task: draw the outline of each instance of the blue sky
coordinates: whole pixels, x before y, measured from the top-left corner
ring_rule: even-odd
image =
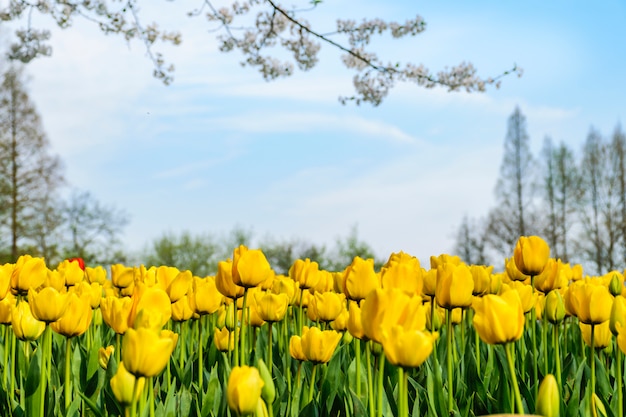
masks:
[[[162,27],[181,30],[184,42],[178,47],[159,47],[176,67],[174,84],[166,87],[151,77],[152,66],[139,42],[128,45],[120,37],[104,36],[86,22],[78,22],[72,30],[53,30],[53,56],[29,64],[30,90],[55,151],[64,159],[68,181],[75,187],[92,191],[99,200],[127,211],[132,217],[123,237],[129,249],[138,250],[165,231],[226,233],[237,225],[253,230],[255,237],[296,238],[330,245],[357,224],[360,237],[370,244],[381,258],[402,249],[427,264],[429,256],[450,251],[462,216],[483,217],[494,204],[493,190],[498,176],[507,119],[517,104],[525,115],[533,149],[537,154],[546,135],[580,150],[591,125],[607,136],[626,115],[624,72],[626,61],[626,4],[618,1],[595,2],[395,1],[325,1],[309,18],[330,32],[337,17],[403,19],[419,14],[427,21],[427,30],[417,37],[396,41],[382,39],[374,45],[387,59],[420,62],[434,71],[466,61],[472,62],[483,76],[495,75],[518,64],[525,75],[504,78],[501,87],[481,94],[449,93],[442,89],[427,90],[401,83],[379,107],[340,105],[337,96],[352,94],[352,73],[340,66],[338,52],[324,45],[319,66],[308,72],[267,84],[253,69],[240,67],[238,53],[220,54],[203,18],[191,20],[184,14],[198,5],[192,1],[144,1],[143,21],[158,20]]]

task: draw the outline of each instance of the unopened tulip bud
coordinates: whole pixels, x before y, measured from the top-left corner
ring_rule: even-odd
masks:
[[[565,307],[563,298],[558,290],[554,290],[550,291],[546,297],[545,302],[544,312],[545,316],[550,323],[555,324],[562,322],[565,316]]]
[[[262,381],[263,379],[264,384],[261,392],[261,396],[267,404],[271,404],[274,402],[276,394],[275,387],[270,370],[267,367],[263,359],[259,359],[257,363],[257,367],[259,371]]]
[[[544,378],[540,385],[537,397],[536,413],[544,417],[558,417],[559,415],[560,400],[559,395],[559,388],[555,378],[552,374],[548,374]]]
[[[621,281],[616,273],[614,273],[610,281],[609,287],[609,291],[613,296],[617,296],[621,294],[622,293],[623,285]]]

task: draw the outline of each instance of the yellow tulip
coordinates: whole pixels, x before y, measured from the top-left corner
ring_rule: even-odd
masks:
[[[236,415],[246,415],[255,413],[260,399],[261,393],[264,383],[259,372],[255,367],[242,366],[232,368],[228,381],[226,394],[229,407]]]
[[[171,303],[175,303],[179,300],[184,297],[189,293],[192,288],[193,280],[193,276],[191,272],[187,270],[179,272],[169,283],[165,288],[166,292],[170,298]]]
[[[129,326],[134,327],[146,326],[150,327],[161,328],[169,321],[172,315],[172,308],[169,296],[164,290],[157,286],[148,287],[142,283],[138,283],[132,297],[133,303],[129,317]],[[137,322],[140,316],[143,321],[142,323]]]
[[[293,335],[290,339],[289,344],[289,350],[291,357],[299,361],[307,361],[307,358],[303,351],[302,346],[302,336]],[[304,335],[310,329],[306,326],[303,326],[302,333]]]
[[[318,292],[322,293],[327,292],[332,292],[334,289],[334,278],[333,273],[325,270],[318,270],[319,278],[317,284],[309,289],[310,293]]]
[[[16,306],[16,300],[12,293],[8,292],[6,296],[0,302],[0,324],[10,324],[11,322],[12,309]]]
[[[493,266],[488,267],[483,265],[470,265],[470,271],[472,275],[474,283],[473,291],[472,292],[474,296],[481,296],[490,292],[491,284],[491,277],[493,270]]]
[[[506,291],[501,296],[489,294],[482,297],[482,299],[477,299],[474,305],[475,315],[474,313],[473,324],[480,337],[485,343],[492,344],[503,344],[520,339],[523,333],[525,319],[520,298],[516,291]]]
[[[141,328],[137,329],[129,328],[124,336],[122,343],[122,359],[125,366],[128,371],[137,377],[151,377],[156,376],[161,373],[169,361],[178,339],[178,335],[168,330],[163,330],[159,332],[146,328]]]
[[[85,267],[85,275],[89,283],[98,283],[104,285],[107,280],[106,277],[106,270],[101,266],[94,267]]]
[[[29,290],[28,297],[30,306],[34,317],[39,320],[48,323],[56,321],[64,314],[68,304],[68,299],[69,295],[66,293],[60,293],[55,289],[51,287],[46,287],[37,293],[32,289]]]
[[[125,288],[130,286],[134,282],[135,276],[135,267],[128,267],[121,264],[112,264],[111,267],[111,279],[114,286],[120,288]]]
[[[105,348],[106,347],[100,347],[98,351],[98,360],[99,364],[102,369],[107,370],[109,361],[111,356],[116,348],[112,345],[110,345]]]
[[[468,266],[464,264],[455,265],[454,263],[448,262],[439,266],[437,270],[437,282],[435,298],[437,304],[443,308],[450,310],[456,308],[466,308],[470,306],[472,302],[472,295],[474,284],[472,274]]]
[[[12,275],[15,265],[8,263],[0,266],[0,300],[4,299],[7,295],[11,286],[11,279]]]
[[[587,281],[570,287],[570,294],[572,306],[576,315],[581,322],[587,324],[599,324],[609,320],[610,318],[613,300],[613,296],[609,292],[607,287],[603,285],[594,283],[588,280]]]
[[[368,294],[374,290],[381,287],[381,283],[379,278],[374,269],[374,259],[369,259],[365,260],[357,256],[353,260],[350,266],[347,267],[344,273],[343,287],[343,291],[347,298],[351,300],[359,301],[367,297]]]
[[[375,341],[381,343],[383,331],[390,330],[393,325],[400,325],[407,329],[425,330],[426,321],[426,315],[419,296],[410,296],[400,289],[376,289],[370,293],[366,299],[361,302],[361,314],[363,329],[367,338]]]
[[[215,279],[212,275],[204,278],[194,277],[192,289],[190,296],[190,304],[195,313],[202,315],[215,313],[224,302],[224,296],[217,289]]]
[[[522,306],[524,313],[530,312],[535,306],[538,298],[538,294],[533,289],[530,285],[525,284],[520,281],[513,281],[503,289],[502,292],[503,293],[508,289],[515,290],[520,298]]]
[[[354,337],[360,339],[365,339],[365,334],[363,328],[361,310],[359,304],[356,302],[351,300],[349,303],[349,316],[347,326],[348,332]]]
[[[320,279],[319,270],[319,266],[317,262],[313,262],[308,258],[304,260],[298,258],[292,265],[289,270],[289,275],[294,281],[298,283],[301,289],[307,289],[315,287]]]
[[[271,276],[272,272],[270,265],[262,251],[259,249],[248,249],[245,245],[241,245],[234,250],[232,269],[232,276],[234,284],[247,288],[258,286],[265,281]]]
[[[186,321],[192,318],[194,313],[189,301],[189,297],[186,295],[180,298],[175,302],[171,304],[171,317],[173,321],[180,322]]]
[[[133,393],[135,389],[135,384],[137,384],[135,401],[138,401],[143,391],[145,383],[145,378],[141,377],[137,380],[135,376],[127,371],[123,363],[119,363],[116,374],[111,378],[110,383],[111,389],[116,399],[123,406],[127,406],[133,403]]]
[[[227,261],[222,261],[218,262],[218,270],[215,279],[216,287],[221,294],[228,298],[235,299],[243,296],[245,288],[234,283],[232,275],[233,263],[229,260]]]
[[[339,332],[343,332],[347,330],[349,317],[350,316],[349,311],[346,309],[345,302],[342,306],[342,310],[340,314],[330,323],[332,329]]]
[[[218,350],[222,352],[226,352],[230,351],[234,349],[234,336],[232,332],[227,329],[229,328],[224,327],[220,329],[216,328],[214,329],[213,340],[214,344]]]
[[[272,292],[276,294],[285,293],[288,297],[289,301],[289,305],[294,305],[298,303],[299,288],[299,284],[291,278],[286,276],[277,276],[273,283],[272,288]]]
[[[29,255],[23,255],[18,258],[13,269],[11,277],[11,289],[14,294],[19,294],[24,295],[28,293],[30,289],[36,290],[44,284],[48,271],[43,258],[34,258]]]
[[[315,363],[326,363],[330,360],[341,338],[341,334],[333,330],[327,330],[323,331],[316,327],[311,327],[308,332],[302,334],[301,339],[302,352],[303,352],[308,361]]]
[[[277,322],[282,320],[286,314],[289,303],[289,297],[285,293],[275,294],[268,292],[255,293],[257,312],[264,321],[271,322]]]
[[[462,263],[461,258],[455,254],[454,256],[447,254],[441,254],[438,256],[431,256],[430,261],[431,269],[436,269],[440,266],[444,264],[449,263],[454,265],[458,265]]]
[[[537,236],[528,236],[530,237],[521,236],[517,242],[514,251],[514,259],[517,269],[523,274],[531,276],[539,275],[544,269],[548,261],[550,253],[550,249],[547,243],[541,238]]]
[[[603,349],[609,346],[611,342],[612,335],[609,324],[609,320],[598,324],[594,324],[594,349]],[[587,346],[591,346],[591,324],[586,324],[582,322],[579,322],[579,325],[582,335],[584,341]]]
[[[74,293],[69,293],[67,308],[62,316],[56,321],[50,324],[50,327],[57,333],[69,338],[85,333],[90,325],[93,315],[88,294],[80,297]]]
[[[403,252],[392,254],[387,262],[381,271],[381,283],[383,288],[398,288],[403,290],[409,294],[421,295],[423,286],[422,268],[418,259]]]
[[[73,286],[80,282],[84,280],[85,274],[84,269],[80,267],[80,263],[76,261],[64,260],[58,265],[57,270],[63,277],[66,286]]]
[[[491,274],[489,293],[494,294],[499,294],[501,290],[503,282],[503,277],[507,274],[504,272],[499,273]]]
[[[568,286],[568,280],[562,266],[561,261],[550,258],[547,263],[543,271],[534,278],[534,287],[539,291],[545,294],[549,293],[551,290],[558,289]]]
[[[101,301],[100,308],[104,322],[118,334],[124,334],[129,326],[129,318],[133,304],[133,300],[129,297],[123,297],[119,298],[115,296],[107,296]]]
[[[427,271],[423,270],[422,272],[423,282],[422,294],[428,297],[434,297],[436,292],[437,278],[437,269],[431,269]]]
[[[505,259],[505,267],[506,275],[509,280],[513,281],[530,282],[530,276],[526,275],[519,271],[516,265],[513,257]]]
[[[430,333],[418,330],[406,330],[401,326],[397,325],[392,327],[389,332],[384,332],[382,345],[386,357],[391,364],[405,368],[414,368],[418,367],[426,360],[433,350],[433,342],[439,337],[437,333]]]
[[[25,301],[20,301],[17,305],[13,307],[11,315],[12,328],[17,338],[24,341],[27,340],[35,340],[39,338],[45,329],[46,324],[43,322],[38,320],[33,316],[29,304]]]
[[[318,321],[329,322],[335,320],[343,310],[345,305],[345,294],[340,294],[332,292],[325,292],[323,293],[315,292],[308,306],[307,314],[314,314],[314,318],[309,315],[312,321]]]

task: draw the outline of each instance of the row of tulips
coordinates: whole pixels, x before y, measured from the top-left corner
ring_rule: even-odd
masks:
[[[275,274],[262,251],[241,246],[234,250],[232,260],[220,261],[216,276],[202,277],[167,266],[146,268],[111,265],[109,274],[103,267],[86,267],[80,259],[67,260],[50,270],[42,259],[22,255],[15,264],[0,265],[0,304],[2,379],[0,386],[0,414],[5,415],[73,416],[238,415],[278,416],[313,415],[450,415],[473,416],[500,412],[535,413],[551,417],[569,415],[623,416],[623,353],[626,349],[626,295],[623,272],[613,271],[598,277],[584,276],[582,268],[550,258],[548,245],[537,236],[520,237],[511,258],[504,260],[504,272],[494,273],[493,266],[467,265],[457,257],[446,255],[431,257],[430,269],[422,268],[418,259],[403,252],[393,254],[378,272],[372,260],[357,257],[341,272],[324,271],[309,259],[295,261],[287,276]]]

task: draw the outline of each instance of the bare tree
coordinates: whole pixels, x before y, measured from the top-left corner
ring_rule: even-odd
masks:
[[[517,106],[509,118],[507,134],[505,141],[503,158],[500,169],[500,176],[497,182],[495,192],[497,205],[489,212],[487,223],[487,242],[489,247],[503,256],[509,256],[517,239],[521,236],[538,233],[538,223],[536,215],[534,196],[537,188],[536,163],[530,149],[525,117]]]
[[[565,262],[569,262],[570,249],[570,232],[575,223],[576,202],[581,198],[580,176],[573,152],[563,142],[555,148],[550,138],[545,138],[542,155],[544,167],[543,176],[543,201],[544,209],[547,213],[544,217],[543,233],[551,249],[551,256],[558,258]]]
[[[124,262],[127,256],[122,252],[120,237],[123,232],[123,228],[129,221],[127,213],[113,207],[102,205],[90,192],[81,192],[75,191],[71,195],[64,209],[65,217],[65,223],[68,238],[66,242],[65,257],[82,257],[87,264],[107,264]]]
[[[617,229],[619,233],[619,241],[621,256],[619,256],[620,260],[621,268],[626,267],[626,136],[619,125],[615,128],[610,145],[611,164],[614,174],[613,179],[613,183],[618,194],[617,202],[618,206],[618,217],[617,221],[618,225]]]
[[[36,235],[35,230],[44,227],[49,229],[56,226],[49,221],[45,226],[41,224],[44,213],[50,207],[48,203],[53,199],[58,188],[64,182],[60,161],[56,156],[50,154],[50,144],[43,130],[39,116],[25,89],[23,71],[13,66],[3,74],[0,90],[0,195],[3,203],[0,212],[0,225],[2,233],[9,236],[7,259],[14,262],[26,246],[34,244],[31,239]]]
[[[420,15],[401,22],[387,22],[379,18],[364,20],[359,24],[354,20],[337,20],[334,28],[314,28],[304,16],[311,15],[321,7],[319,0],[303,2],[305,6],[298,5],[286,7],[273,0],[244,0],[228,2],[226,7],[218,7],[212,0],[199,1],[200,7],[187,13],[191,17],[203,16],[208,19],[212,32],[217,32],[221,50],[225,52],[237,50],[245,56],[241,64],[257,68],[266,80],[293,75],[294,65],[305,72],[317,64],[319,50],[323,44],[340,50],[343,64],[356,72],[353,79],[356,94],[349,97],[340,97],[341,103],[350,100],[378,105],[397,82],[408,81],[426,88],[442,86],[449,90],[484,91],[489,84],[498,87],[502,77],[511,73],[522,74],[517,66],[494,77],[480,77],[474,65],[465,62],[436,72],[431,71],[422,64],[414,63],[386,62],[369,48],[372,37],[388,33],[394,38],[418,35],[426,29],[426,23]],[[174,66],[166,63],[162,55],[153,51],[154,44],[161,41],[179,44],[182,36],[177,32],[160,29],[157,23],[145,25],[140,21],[140,0],[109,2],[102,0],[56,0],[48,1],[10,0],[7,6],[0,9],[0,21],[26,21],[27,27],[16,31],[17,41],[11,47],[10,58],[27,62],[38,56],[51,54],[49,31],[31,27],[31,14],[38,13],[49,16],[62,28],[70,27],[76,18],[84,18],[97,24],[104,33],[119,34],[127,40],[138,39],[145,44],[148,55],[154,64],[154,75],[167,84],[171,82]],[[279,59],[287,53],[289,59]]]
[[[598,131],[591,128],[584,146],[581,167],[582,187],[584,194],[580,201],[579,211],[582,228],[581,237],[577,241],[577,250],[584,259],[590,261],[595,268],[594,272],[598,274],[615,268],[617,264],[617,253],[621,230],[619,219],[620,212],[618,179],[615,175],[612,152],[609,146]]]
[[[486,251],[486,228],[484,222],[479,220],[471,219],[465,214],[456,235],[455,246],[452,255],[458,255],[466,264],[485,265],[489,263]]]

